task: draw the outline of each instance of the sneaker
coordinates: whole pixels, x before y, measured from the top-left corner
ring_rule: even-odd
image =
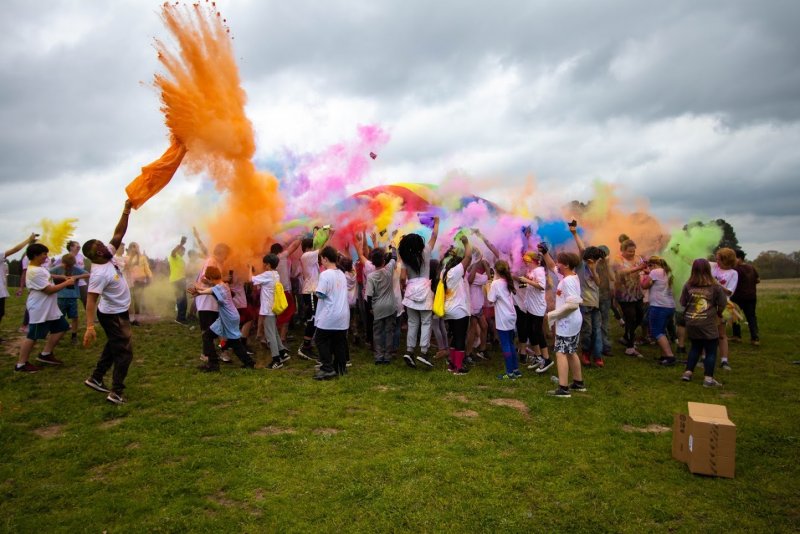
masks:
[[[318,359],[319,358],[311,346],[305,347],[301,346],[298,350],[297,353],[299,357],[305,360],[309,360],[309,361]]]
[[[180,325],[184,326],[188,326],[188,321],[175,319],[174,322]]]
[[[406,365],[412,368],[416,368],[416,364],[412,355],[406,354],[403,356],[404,362],[405,360]]]
[[[465,367],[462,367],[462,368],[455,370],[453,374],[456,375],[464,375],[468,374],[469,370]]]
[[[94,378],[90,377],[83,381],[85,385],[99,392],[105,393],[109,393],[110,391],[104,384],[102,381],[98,382]]]
[[[51,365],[62,365],[64,362],[55,357],[52,353],[48,355],[41,354],[35,359],[39,362]]]
[[[547,391],[547,395],[556,397],[561,398],[570,398],[571,396],[570,390],[567,388],[563,388],[559,386],[555,390]]]
[[[591,366],[591,359],[590,361],[589,353],[585,351],[581,353],[581,357],[580,357],[582,365],[586,367]]]
[[[465,367],[466,366],[474,366],[476,362],[475,361],[471,356],[467,356],[464,360]]]
[[[752,346],[760,347],[760,340],[756,339],[751,341]]]
[[[594,365],[599,368],[603,368],[604,366],[604,360],[601,358],[596,358],[594,361]]]
[[[314,376],[313,379],[322,381],[323,380],[329,380],[335,378],[337,375],[335,371],[330,371],[326,372],[326,371],[319,370]]]
[[[224,363],[232,363],[232,359],[224,351],[220,356],[220,360]]]
[[[723,360],[720,365],[721,368],[727,371],[731,371],[733,369],[732,368],[728,362],[727,360]]]
[[[681,380],[685,382],[690,382],[692,379],[693,373],[690,371],[686,371],[681,375]]]
[[[667,367],[675,366],[676,364],[676,358],[674,357],[664,357],[659,360],[659,364],[662,366]]]
[[[106,398],[107,401],[118,405],[124,404],[128,401],[122,396],[124,395],[113,392],[110,392],[108,396]]]
[[[537,374],[542,374],[544,373],[551,368],[554,364],[554,360],[550,359],[550,360],[545,359],[544,362],[536,371]]]
[[[347,361],[346,363],[346,367],[352,367],[352,363],[351,361]]]
[[[511,374],[507,373],[496,376],[498,380],[514,380],[518,377],[512,372]]]
[[[27,362],[21,366],[15,366],[15,371],[18,372],[34,373],[42,370],[42,367],[31,364]]]
[[[283,368],[283,363],[279,360],[273,360],[267,367],[267,369],[271,369],[274,370],[278,369]]]
[[[710,378],[705,378],[702,385],[707,388],[722,387],[722,384],[716,380],[712,377],[708,377]]]
[[[513,372],[514,379],[515,378],[522,378],[522,374],[518,369]]]
[[[425,354],[416,357],[417,361],[418,361],[424,365],[429,368],[433,368],[434,366],[433,362],[426,359],[429,357]]]
[[[478,358],[480,360],[487,360],[486,356],[485,356],[484,352],[480,351],[477,351],[474,353],[477,359]]]
[[[630,347],[625,350],[625,354],[631,356],[639,358],[643,358],[642,354],[637,351],[634,347]]]
[[[291,357],[288,352],[289,351],[283,350],[279,352],[279,358],[281,363],[285,363],[291,359]]]
[[[574,381],[569,387],[570,391],[582,392],[586,392],[588,390],[587,389],[584,384],[578,384]]]
[[[219,366],[214,366],[207,364],[199,366],[196,368],[202,372],[219,372],[220,370]]]
[[[733,335],[730,339],[731,342],[736,343],[740,343],[742,342],[742,338],[737,336],[738,337],[733,337]]]

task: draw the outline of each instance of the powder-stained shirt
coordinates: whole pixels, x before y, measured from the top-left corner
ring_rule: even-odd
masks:
[[[727,297],[722,286],[717,284],[709,286],[699,287],[691,286],[687,283],[683,288],[679,302],[685,307],[684,314],[688,339],[718,339],[719,335],[718,326],[720,317],[727,304]]]
[[[644,299],[644,294],[640,284],[640,273],[639,271],[622,275],[620,271],[626,271],[644,264],[644,260],[639,256],[635,256],[631,261],[622,258],[613,264],[616,280],[615,290],[616,292],[616,297],[619,302],[633,302]]]
[[[397,304],[394,291],[393,276],[395,265],[395,261],[393,258],[387,265],[372,272],[367,277],[366,296],[372,298],[372,305],[373,317],[377,320],[396,314],[397,308]]]

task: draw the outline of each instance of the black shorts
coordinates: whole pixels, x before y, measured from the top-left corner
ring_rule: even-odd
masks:
[[[70,327],[68,323],[64,317],[60,317],[59,319],[47,321],[42,323],[29,324],[28,329],[27,338],[31,340],[37,340],[44,339],[51,333],[55,334],[57,333],[66,332]]]

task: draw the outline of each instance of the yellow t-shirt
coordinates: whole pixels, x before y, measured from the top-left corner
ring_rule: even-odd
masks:
[[[185,262],[183,256],[179,255],[173,256],[169,254],[168,259],[170,270],[169,282],[174,282],[185,278]]]

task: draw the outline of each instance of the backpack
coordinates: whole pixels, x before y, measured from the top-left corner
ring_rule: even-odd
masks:
[[[445,314],[445,291],[444,282],[440,279],[435,292],[434,297],[432,309],[434,314],[438,317],[443,317]]]
[[[272,309],[273,312],[276,316],[282,314],[288,307],[288,303],[284,289],[282,284],[278,278],[275,283],[273,304]]]

